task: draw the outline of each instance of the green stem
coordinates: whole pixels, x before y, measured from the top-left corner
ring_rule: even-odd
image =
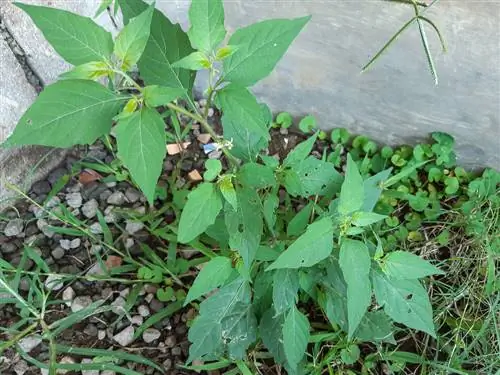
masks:
[[[37,327],[38,323],[33,323],[33,324],[29,326],[18,334],[8,341],[5,342],[0,345],[0,354],[6,349],[10,347],[26,336]]]
[[[112,71],[122,76],[125,80],[131,84],[140,92],[144,91],[142,90],[144,89],[127,74],[124,72],[120,70],[114,70]]]
[[[47,335],[49,339],[49,351],[50,355],[49,364],[49,375],[56,375],[57,354],[56,345],[54,337],[50,334],[50,329],[48,325],[42,320],[40,322],[45,335]]]

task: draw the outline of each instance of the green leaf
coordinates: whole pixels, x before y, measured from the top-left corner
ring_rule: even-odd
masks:
[[[347,215],[358,210],[362,207],[365,197],[363,180],[355,163],[349,153],[347,156],[347,167],[345,179],[342,185],[340,195],[340,199],[338,208],[338,212],[343,215]]]
[[[378,222],[386,218],[388,216],[370,212],[357,212],[352,215],[352,222],[355,226],[362,227],[370,225]]]
[[[284,315],[282,314],[276,316],[274,309],[270,307],[263,315],[260,321],[259,330],[260,336],[264,345],[273,356],[275,361],[280,364],[284,363],[286,359],[283,344],[283,333]]]
[[[184,89],[188,96],[190,97],[195,76],[192,71],[172,67],[172,63],[176,62],[194,51],[190,43],[187,35],[178,24],[172,24],[164,14],[155,8],[151,24],[150,37],[141,58],[138,62],[138,66],[141,76],[148,85],[157,85]],[[125,25],[132,18],[137,16],[148,8],[148,4],[141,0],[118,0],[122,11]]]
[[[276,179],[274,175],[274,170],[267,166],[250,162],[252,163],[246,163],[238,170],[237,178],[244,186],[255,189],[262,189],[276,185]]]
[[[289,179],[285,179],[285,187],[290,195],[294,196],[299,195],[304,197],[308,197],[314,195],[325,195],[329,192],[335,193],[339,190],[342,183],[342,176],[336,170],[333,164],[318,159],[310,155],[304,160],[292,169],[285,172]],[[290,178],[292,178],[293,184],[290,184]]]
[[[279,269],[274,272],[273,279],[273,304],[276,314],[284,313],[297,303],[298,296],[299,282],[298,271],[293,269]]]
[[[346,365],[352,365],[357,362],[360,356],[360,350],[358,346],[354,344],[350,344],[347,348],[341,349],[340,355],[342,362]]]
[[[406,280],[392,279],[380,271],[376,270],[372,274],[372,281],[377,303],[384,308],[385,313],[395,321],[415,329],[423,331],[436,338],[432,314],[432,308],[427,293],[418,280]]]
[[[331,131],[331,139],[333,143],[341,144],[345,144],[349,141],[350,135],[350,133],[344,128],[337,128]]]
[[[191,25],[191,27],[188,32],[189,38],[193,47],[206,53],[211,53],[223,40],[226,34],[226,31],[224,27],[224,10],[222,0],[199,0],[197,1],[192,1],[189,11],[189,18]]]
[[[310,267],[325,259],[330,255],[333,248],[333,223],[330,217],[326,217],[309,225],[305,233],[294,242],[281,254],[279,258],[268,267],[267,271],[274,269],[287,268],[293,268]]]
[[[347,239],[342,240],[339,258],[339,264],[347,285],[348,334],[351,339],[353,335],[366,312],[371,302],[371,286],[369,276],[371,265],[371,260],[368,248],[362,241]]]
[[[237,46],[233,46],[227,45],[217,50],[215,58],[216,61],[221,61],[232,55],[238,48]]]
[[[224,60],[223,71],[225,80],[244,86],[250,86],[270,74],[274,67],[284,54],[292,42],[311,17],[304,17],[290,20],[284,19],[269,20],[257,23],[238,30],[230,37],[228,45],[238,45],[238,50],[231,56]]]
[[[204,69],[210,69],[211,65],[210,61],[204,53],[196,51],[181,59],[172,64],[172,67],[179,68],[196,71]]]
[[[381,186],[381,187],[385,189],[408,177],[418,169],[428,163],[428,161],[424,161],[422,162],[407,166],[395,175],[387,179]]]
[[[279,206],[279,197],[274,193],[272,192],[268,195],[267,195],[263,202],[263,215],[270,232],[274,235],[275,230],[276,218],[276,211]]]
[[[121,61],[121,70],[128,70],[135,65],[142,55],[149,39],[152,18],[154,10],[154,4],[148,7],[145,11],[136,17],[132,18],[128,24],[122,29],[116,38],[115,42],[114,53]]]
[[[67,11],[47,7],[30,5],[21,3],[13,3],[28,14],[47,40],[61,57],[71,64],[78,65],[93,61],[104,61],[109,60],[113,51],[113,42],[111,34],[98,25],[90,18],[81,16]]]
[[[66,148],[76,144],[92,144],[97,138],[110,132],[113,118],[118,111],[120,104],[129,98],[118,96],[98,83],[87,80],[63,80],[55,83],[45,88],[36,100],[21,118],[13,133],[3,146],[25,145],[34,144]]]
[[[207,159],[205,162],[205,166],[206,170],[203,176],[204,180],[208,181],[212,181],[216,179],[221,171],[222,171],[222,165],[219,159]]]
[[[445,192],[448,195],[452,195],[456,193],[459,189],[459,181],[457,177],[452,177],[448,176],[444,179],[445,187],[446,185]]]
[[[214,223],[222,207],[222,200],[216,189],[216,185],[209,183],[202,183],[195,189],[190,192],[188,196],[188,200],[182,212],[179,224],[178,235],[178,241],[182,243],[188,243],[204,232],[208,227]]]
[[[283,163],[284,167],[293,167],[298,165],[307,158],[309,154],[310,154],[319,134],[317,132],[306,140],[307,141],[302,142],[298,145],[288,154]]]
[[[364,181],[364,192],[365,198],[361,210],[365,212],[371,212],[377,203],[382,192],[381,184],[389,177],[393,169],[389,168],[380,172],[375,175],[368,178]]]
[[[390,277],[394,279],[416,279],[435,274],[442,275],[445,273],[427,261],[414,254],[403,251],[395,251],[388,254],[383,258],[382,265],[383,271]]]
[[[188,363],[207,355],[212,356],[220,356],[227,351],[231,359],[242,359],[248,346],[256,340],[257,324],[251,305],[251,293],[249,284],[241,278],[238,278],[201,303],[199,316],[194,322],[189,332],[188,338],[192,342]]]
[[[310,325],[306,316],[299,311],[295,304],[286,316],[283,326],[283,343],[285,355],[289,365],[293,368],[296,368],[303,358],[305,354],[310,335]]]
[[[390,319],[383,311],[371,311],[366,313],[359,325],[359,326],[355,334],[356,337],[364,341],[377,342],[384,342],[396,344],[393,334],[394,328]]]
[[[233,210],[237,211],[238,209],[238,200],[236,191],[234,186],[232,182],[232,178],[229,176],[225,176],[219,180],[218,185],[221,192],[225,200],[232,206]],[[218,159],[214,159],[212,160],[216,160]],[[213,159],[208,159],[211,160]]]
[[[166,144],[165,125],[163,120],[156,110],[147,107],[143,107],[141,111],[135,112],[129,116],[121,119],[115,129],[119,157],[130,172],[132,178],[136,181],[151,205],[153,203],[155,191],[158,179],[162,171],[163,163],[166,153],[165,142]]]
[[[94,80],[104,76],[108,75],[111,71],[107,63],[100,61],[92,61],[75,67],[71,70],[64,73],[59,76],[59,79],[83,79]]]
[[[269,137],[268,129],[264,120],[260,106],[253,94],[245,88],[231,84],[225,87],[217,93],[217,98],[223,113],[222,122],[225,139],[233,141],[233,147],[231,151],[235,156],[246,160],[255,160],[258,153],[267,146],[267,141]]]
[[[225,209],[225,218],[226,226],[230,235],[229,244],[232,250],[238,251],[242,258],[247,269],[250,269],[259,245],[263,230],[263,221],[261,213],[261,203],[260,198],[255,190],[247,188],[237,188],[238,210],[234,212],[233,208]]]
[[[301,119],[299,123],[299,128],[302,132],[307,134],[308,133],[312,132],[313,130],[317,128],[317,124],[315,116],[309,115]]]
[[[186,305],[190,302],[223,285],[228,279],[233,271],[231,259],[226,257],[215,257],[205,264],[196,278],[188,292],[184,305]]]
[[[155,85],[150,85],[143,88],[143,95],[146,105],[152,107],[156,107],[164,105],[186,94],[185,90],[181,88],[175,87],[167,87]]]
[[[292,219],[288,224],[287,229],[287,235],[291,237],[296,236],[302,233],[306,228],[308,224],[311,217],[312,211],[314,206],[312,202],[310,202],[299,211]]]
[[[293,123],[293,119],[290,113],[286,112],[280,112],[276,118],[276,123],[280,125],[282,129],[283,128],[289,128]]]

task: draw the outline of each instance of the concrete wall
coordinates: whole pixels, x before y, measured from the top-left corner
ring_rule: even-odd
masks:
[[[405,142],[413,143],[435,130],[449,132],[457,139],[460,161],[470,167],[491,166],[500,169],[500,1],[442,0],[425,13],[441,27],[449,49],[448,54],[442,54],[436,37],[429,28],[428,33],[440,78],[439,86],[435,86],[429,72],[417,30],[413,27],[366,73],[360,74],[361,68],[394,32],[413,15],[411,7],[383,0],[342,1],[298,0],[226,0],[226,24],[229,31],[265,18],[294,17],[312,14],[312,19],[271,76],[254,87],[254,92],[275,111],[287,110],[296,115],[314,113],[322,128],[347,127],[354,133],[368,134],[380,142],[394,144]],[[29,18],[7,0],[0,0],[0,18],[9,33],[1,33],[3,40],[7,34],[17,41],[28,66],[20,66],[10,46],[0,40],[0,141],[6,138],[35,95],[25,68],[32,69],[44,85],[49,84],[68,67],[44,40]],[[93,15],[99,0],[23,0],[28,3],[59,7],[89,16]],[[190,1],[170,0],[156,0],[157,5],[172,19],[188,28],[187,13]],[[24,174],[12,168],[13,163],[26,157],[22,150],[17,156],[0,151],[0,175]],[[114,30],[109,19],[105,13],[97,21],[109,30]]]

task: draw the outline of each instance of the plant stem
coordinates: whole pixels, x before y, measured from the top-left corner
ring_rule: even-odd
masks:
[[[18,334],[8,341],[5,342],[0,345],[0,354],[6,349],[10,347],[15,344],[24,337],[26,336],[37,327],[38,323],[36,323],[36,322],[26,328]]]

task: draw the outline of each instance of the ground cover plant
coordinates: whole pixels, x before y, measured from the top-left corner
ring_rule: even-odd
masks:
[[[76,67],[46,88],[26,113],[5,146],[39,144],[60,147],[93,143],[99,138],[114,157],[109,163],[80,162],[41,202],[27,199],[56,223],[43,229],[100,245],[103,252],[93,253],[105,275],[83,277],[138,285],[123,306],[124,315],[132,308],[144,284],[156,284],[155,297],[168,303],[166,308],[139,326],[136,337],[162,319],[192,305],[197,316],[189,322],[189,352],[182,369],[192,372],[226,369],[227,373],[345,373],[494,371],[498,365],[498,331],[495,312],[498,308],[498,172],[489,169],[478,177],[455,165],[454,139],[445,133],[433,133],[431,144],[381,148],[365,136],[352,136],[342,127],[327,134],[319,129],[313,116],[306,116],[297,124],[302,133],[288,138],[293,116],[283,112],[274,119],[266,105],[259,103],[248,88],[269,74],[310,18],[267,20],[238,30],[227,39],[222,1],[193,1],[189,13],[191,27],[186,34],[151,5],[138,0],[116,2],[126,25],[115,38],[87,18],[56,9],[20,4],[60,55]],[[62,301],[49,298],[55,285],[72,279],[71,274],[54,276],[38,252],[26,245],[19,265],[1,261],[0,290],[7,297],[1,302],[19,308],[19,319],[7,330],[0,352],[15,347],[23,358],[54,375],[57,370],[109,370],[129,374],[140,373],[119,365],[130,362],[165,371],[151,360],[125,352],[74,349],[58,344],[59,336],[77,322],[117,308],[99,300],[59,317],[46,312]],[[149,205],[146,210],[117,212],[146,229],[153,240],[142,240],[138,255],[121,246],[105,217],[112,212],[96,213],[98,229],[65,207],[46,207],[66,182],[81,174],[105,176],[110,183],[125,181],[141,189]],[[49,343],[49,357],[44,362],[31,356],[20,341],[33,336]],[[208,88],[202,108],[192,97],[194,71],[208,70]],[[207,155],[197,169],[181,172],[186,153],[195,145]],[[64,363],[62,354],[93,357],[88,363]],[[164,165],[166,154],[180,155],[166,178]],[[188,260],[177,255],[187,249],[199,255]],[[21,278],[28,276],[29,292],[20,292]],[[35,270],[24,270],[28,259]],[[76,43],[67,44],[68,34]]]

